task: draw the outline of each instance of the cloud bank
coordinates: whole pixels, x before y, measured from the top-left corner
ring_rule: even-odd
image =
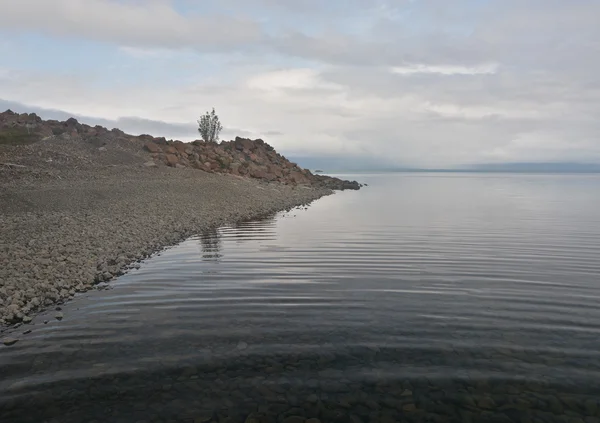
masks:
[[[575,161],[600,162],[600,28],[595,20],[600,14],[600,3],[531,0],[447,1],[435,0],[321,1],[227,0],[216,2],[177,0],[136,1],[132,0],[0,0],[0,96],[6,104],[17,102],[31,109],[56,110],[101,122],[114,123],[131,132],[144,132],[187,140],[196,139],[195,121],[205,111],[215,106],[227,131],[223,137],[239,135],[262,137],[287,155],[354,156],[405,166],[442,167],[510,161]]]

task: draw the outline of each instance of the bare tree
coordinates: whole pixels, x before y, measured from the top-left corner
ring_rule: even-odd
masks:
[[[214,107],[211,112],[206,112],[205,115],[201,116],[198,122],[199,127],[198,130],[201,135],[202,139],[206,142],[217,142],[219,139],[219,133],[223,128],[216,113]]]

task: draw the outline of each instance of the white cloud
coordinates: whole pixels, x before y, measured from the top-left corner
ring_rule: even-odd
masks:
[[[417,64],[413,65],[392,67],[390,72],[402,75],[427,74],[454,75],[470,75],[495,74],[499,68],[498,64],[491,63],[489,64],[484,64],[476,66],[443,65],[429,65]]]
[[[317,70],[309,68],[300,68],[296,69],[292,69],[278,70],[252,76],[246,81],[247,86],[252,89],[268,91],[293,90],[332,89],[333,90],[339,90],[340,86],[334,83],[326,82],[321,79]]]

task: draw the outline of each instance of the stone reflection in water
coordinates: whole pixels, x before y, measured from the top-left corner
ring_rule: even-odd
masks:
[[[265,219],[258,222],[256,221],[247,221],[239,222],[232,226],[224,229],[226,232],[228,240],[234,240],[238,245],[247,241],[256,241],[275,240],[278,238],[275,230],[276,222],[275,216],[265,217]]]
[[[222,258],[221,249],[221,235],[217,229],[213,228],[202,233],[199,237],[199,241],[201,245],[202,257],[203,261],[212,261],[217,262]]]

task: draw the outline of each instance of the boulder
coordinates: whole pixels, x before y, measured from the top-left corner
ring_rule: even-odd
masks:
[[[161,153],[162,151],[162,150],[159,145],[158,145],[151,141],[148,141],[144,146],[146,149],[147,150],[152,153]]]
[[[252,140],[238,137],[236,137],[235,142],[235,146],[236,150],[241,151],[245,150],[249,151],[253,150],[254,146],[254,144]]]
[[[182,154],[190,154],[185,152],[188,146],[184,143],[180,141],[175,141],[172,146],[176,151]]]
[[[177,154],[178,151],[174,146],[170,145],[169,145],[164,148],[164,151],[169,154]]]
[[[278,166],[271,164],[267,166],[267,169],[269,173],[273,173],[276,177],[281,177],[283,176],[283,172],[281,168]]]
[[[297,184],[302,184],[309,183],[310,181],[308,177],[302,173],[297,171],[291,171],[289,177],[291,181]]]
[[[277,180],[278,178],[274,173],[266,172],[264,179],[270,182],[273,181]]]
[[[261,179],[266,179],[267,177],[267,172],[264,170],[259,168],[255,168],[250,170],[250,176],[254,178]]]
[[[169,166],[175,167],[178,163],[179,161],[178,157],[174,154],[166,154],[165,157],[165,163]]]

